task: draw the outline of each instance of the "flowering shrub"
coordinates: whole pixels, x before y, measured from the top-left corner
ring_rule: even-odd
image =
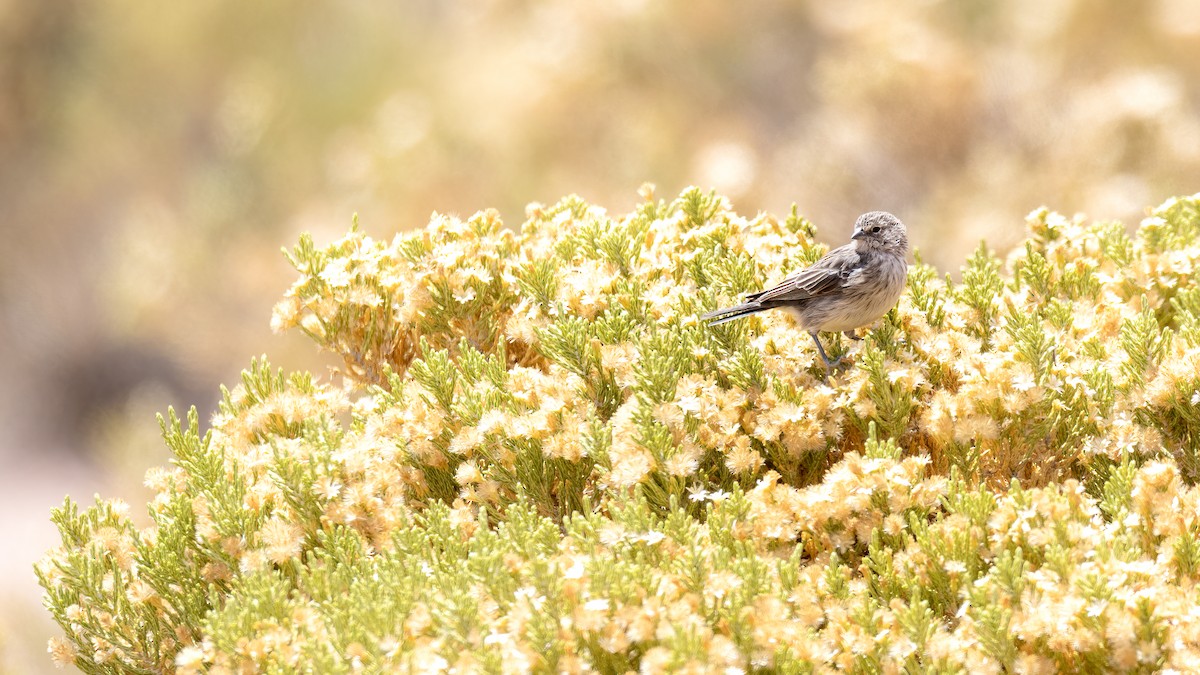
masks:
[[[506,231],[493,212],[461,220],[436,216],[427,229],[382,243],[357,229],[323,250],[306,236],[288,256],[302,275],[275,309],[276,329],[298,328],[343,361],[340,386],[253,363],[204,434],[194,414],[161,422],[176,466],[148,472],[153,526],[138,532],[120,501],[81,510],[70,499],[53,514],[64,541],[37,566],[48,606],[67,634],[50,645],[55,658],[90,672],[229,672],[242,670],[587,672],[900,670],[1081,672],[1200,670],[1200,491],[1200,283],[1200,196],[1166,202],[1131,237],[1123,226],[1033,212],[1025,244],[1003,263],[981,246],[953,283],[916,259],[903,300],[856,345],[835,335],[829,346],[853,365],[827,377],[809,339],[776,312],[708,329],[696,316],[812,262],[825,252],[804,218],[739,217],[721,197],[692,189],[668,203],[647,191],[635,212],[617,219],[573,196],[552,207],[532,206],[520,232]]]

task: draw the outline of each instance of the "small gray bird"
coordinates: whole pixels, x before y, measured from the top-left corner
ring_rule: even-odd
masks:
[[[744,303],[710,312],[700,317],[711,326],[769,309],[780,308],[790,312],[802,328],[812,336],[828,372],[842,361],[830,362],[817,333],[843,331],[849,337],[857,340],[854,329],[872,323],[890,310],[899,299],[906,282],[908,242],[905,225],[890,213],[875,211],[863,214],[856,221],[851,242],[829,252],[814,264],[789,277],[775,287],[747,295]]]

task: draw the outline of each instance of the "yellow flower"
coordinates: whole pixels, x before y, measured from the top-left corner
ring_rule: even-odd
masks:
[[[349,260],[345,258],[334,258],[329,260],[318,276],[323,281],[332,288],[341,288],[349,286],[353,277],[348,268]]]
[[[725,464],[729,471],[737,476],[758,471],[764,463],[763,457],[755,450],[751,446],[749,438],[740,435],[735,442],[734,446],[726,452]]]
[[[60,668],[75,664],[78,655],[74,646],[70,641],[60,637],[53,637],[48,642],[47,650],[54,662],[56,667]]]
[[[176,656],[175,661],[175,665],[178,673],[200,673],[204,671],[206,660],[206,655],[203,649],[197,646],[187,646],[180,650]]]
[[[304,540],[303,531],[295,524],[274,517],[267,520],[261,531],[262,540],[265,547],[264,552],[268,560],[276,564],[283,564],[299,556]]]

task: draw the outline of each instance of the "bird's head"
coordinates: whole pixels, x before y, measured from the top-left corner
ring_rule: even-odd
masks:
[[[860,248],[871,248],[903,255],[908,252],[908,244],[906,227],[901,221],[890,213],[879,211],[873,211],[861,215],[856,222],[852,239],[858,242]]]

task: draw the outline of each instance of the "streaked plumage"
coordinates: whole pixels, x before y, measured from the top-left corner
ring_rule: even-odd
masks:
[[[897,302],[904,288],[907,272],[906,256],[908,249],[906,228],[901,221],[889,213],[877,211],[864,214],[857,219],[851,242],[829,252],[813,265],[789,277],[773,288],[747,295],[744,303],[705,314],[700,318],[715,325],[772,308],[787,309],[804,330],[811,334],[828,370],[838,363],[829,361],[817,333],[841,331],[854,338],[853,330],[873,322],[889,311]]]

